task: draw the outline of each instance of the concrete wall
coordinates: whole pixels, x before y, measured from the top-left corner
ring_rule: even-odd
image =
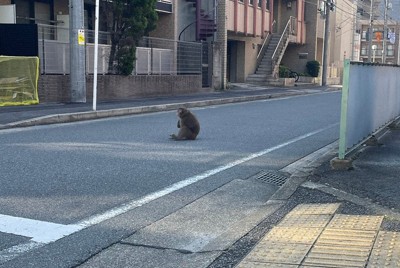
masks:
[[[144,76],[128,76],[106,75],[98,75],[97,97],[98,101],[107,101],[128,99],[132,99],[140,97],[164,96],[180,94],[193,93],[210,90],[202,88],[202,82],[201,75],[188,75],[180,76],[176,75]],[[65,103],[70,102],[70,88],[69,75],[42,75],[39,79],[38,91],[40,103],[52,103],[57,102]],[[93,76],[88,75],[87,78],[87,100],[90,101],[93,97],[92,93],[93,87]]]
[[[157,28],[153,31],[151,32],[149,36],[154,37],[175,40],[176,38],[175,20],[173,14],[163,13],[159,13],[158,15]]]
[[[304,9],[305,14],[304,14],[306,29],[306,37],[304,45],[295,44],[291,43],[287,48],[281,62],[281,64],[286,66],[295,71],[299,73],[306,73],[306,62],[313,60],[317,60],[321,62],[317,55],[319,50],[323,48],[318,45],[317,38],[318,25],[320,18],[317,9],[316,3],[306,2]],[[288,9],[284,6],[280,8]],[[288,18],[285,18],[286,22]]]
[[[249,74],[253,74],[255,72],[256,68],[258,49],[262,44],[263,40],[259,37],[246,37],[235,34],[231,32],[228,32],[228,36],[229,44],[231,45],[230,50],[230,62],[228,63],[230,70],[227,71],[230,73],[230,82],[244,82]]]

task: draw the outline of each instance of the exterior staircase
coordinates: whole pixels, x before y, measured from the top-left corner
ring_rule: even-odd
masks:
[[[276,48],[277,48],[281,36],[277,34],[272,34],[270,40],[266,49],[265,48],[265,53],[260,55],[262,57],[254,74],[251,74],[247,77],[246,82],[252,84],[270,84],[275,85],[273,84],[279,83],[279,79],[275,78],[273,74],[273,64],[272,57]]]
[[[209,37],[213,36],[217,29],[217,27],[215,19],[213,13],[214,15],[213,9],[212,12],[207,13],[205,10],[201,9],[201,0],[185,0],[188,2],[192,3],[193,7],[196,8],[196,41],[206,40]]]
[[[247,77],[246,82],[251,84],[268,85],[282,85],[282,82],[278,79],[279,71],[279,66],[282,58],[289,43],[291,35],[293,35],[292,22],[292,17],[288,22],[282,34],[283,35],[276,34],[272,34],[269,39],[268,45],[262,47],[257,60],[258,65],[255,73],[251,74]]]

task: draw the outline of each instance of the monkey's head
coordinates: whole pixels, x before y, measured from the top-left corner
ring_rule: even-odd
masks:
[[[177,116],[181,118],[187,114],[191,112],[186,108],[182,107],[180,108],[178,108],[177,112]]]

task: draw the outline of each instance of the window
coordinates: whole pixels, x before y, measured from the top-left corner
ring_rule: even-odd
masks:
[[[363,30],[361,36],[362,39],[367,39],[367,30]]]
[[[258,0],[258,7],[261,8],[262,6],[262,0]]]
[[[249,0],[249,5],[253,5],[253,0]]]
[[[394,56],[394,46],[390,44],[388,45],[387,46],[387,56]]]
[[[366,56],[367,54],[367,49],[366,45],[362,45],[361,48],[361,54],[362,56]]]

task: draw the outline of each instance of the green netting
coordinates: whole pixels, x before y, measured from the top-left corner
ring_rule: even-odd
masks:
[[[34,57],[0,56],[0,106],[21,105],[39,104],[37,84],[38,86],[39,66],[39,57]]]

